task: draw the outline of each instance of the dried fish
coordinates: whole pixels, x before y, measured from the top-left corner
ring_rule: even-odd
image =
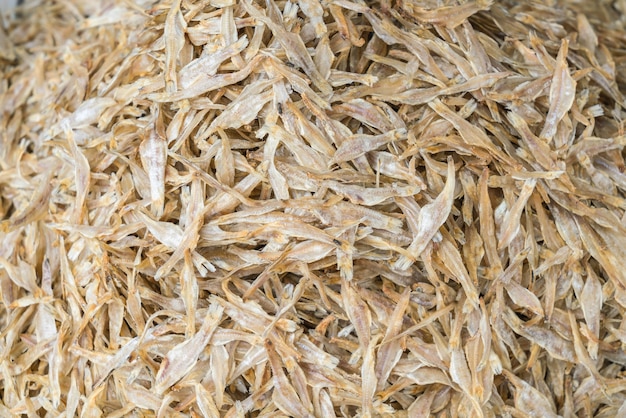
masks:
[[[507,247],[511,242],[519,231],[520,227],[520,218],[523,208],[533,192],[536,183],[536,179],[529,179],[524,182],[517,200],[506,214],[503,219],[502,223],[504,227],[501,230],[499,236],[499,241],[498,250]]]
[[[401,186],[393,183],[390,187],[378,188],[369,188],[353,185],[343,184],[336,181],[324,181],[322,184],[340,196],[347,198],[350,202],[357,205],[370,206],[377,205],[389,199],[396,197],[404,197],[416,195],[422,188],[418,185],[411,185]]]
[[[159,219],[162,215],[164,207],[165,197],[165,176],[167,157],[167,145],[164,138],[160,136],[156,129],[151,129],[148,132],[139,149],[142,163],[148,177],[150,185],[151,207],[152,213]]]
[[[298,3],[303,12],[310,20],[315,29],[316,36],[319,37],[327,33],[327,28],[324,21],[324,10],[321,4],[318,0],[298,0]]]
[[[624,36],[623,2],[444,1],[238,0],[119,2],[109,8],[95,2],[32,0],[1,16],[0,34],[0,416],[282,416],[616,416],[623,412],[626,329],[626,289],[624,117]]]
[[[76,224],[82,224],[85,217],[85,204],[90,182],[90,175],[91,171],[89,162],[85,156],[81,151],[76,144],[72,130],[69,128],[68,124],[64,124],[64,130],[74,159],[76,164],[75,173],[76,195],[76,200],[74,210],[73,222]]]
[[[546,397],[546,396],[523,380],[519,378],[512,373],[504,369],[503,373],[516,389],[515,396],[515,401],[516,407],[526,414],[532,417],[542,417],[546,416],[551,417],[557,417],[554,406]]]
[[[228,45],[227,46],[209,54],[202,56],[188,63],[185,67],[181,68],[178,74],[178,82],[183,89],[189,88],[198,82],[198,78],[209,76],[215,76],[220,66],[227,60],[242,52],[247,47],[249,43],[245,35],[235,42]]]
[[[366,135],[356,135],[350,138],[345,139],[334,154],[329,164],[330,165],[352,160],[370,151],[372,151],[390,142],[402,139],[406,134],[406,130],[393,130],[381,135],[372,136]]]
[[[576,89],[576,83],[569,73],[566,59],[568,52],[568,42],[565,38],[562,42],[557,58],[557,62],[554,75],[552,79],[550,91],[550,108],[547,115],[545,124],[539,136],[549,141],[553,138],[556,133],[558,124],[569,110],[574,102]]]
[[[396,263],[395,267],[400,270],[407,270],[410,266],[420,255],[435,235],[447,217],[452,207],[455,185],[454,164],[452,159],[448,159],[448,168],[447,172],[448,176],[444,188],[436,199],[431,202],[420,209],[416,219],[413,220],[417,228],[413,232],[414,237],[412,242],[408,249],[413,257],[400,256]],[[416,214],[409,212],[404,212],[407,217]]]
[[[181,0],[174,0],[166,16],[164,32],[165,50],[166,55],[165,62],[166,68],[164,72],[166,90],[171,93],[177,91],[177,63],[178,57],[185,44],[184,33],[187,26],[180,9],[181,5]]]
[[[202,326],[194,336],[171,349],[167,354],[160,366],[155,378],[156,383],[155,388],[156,393],[160,394],[167,390],[192,369],[196,362],[198,357],[209,342],[213,333],[218,326],[222,317],[224,310],[220,305],[212,305],[208,310]]]
[[[274,383],[273,399],[277,406],[285,413],[292,416],[313,417],[310,411],[306,410],[293,386],[289,382],[284,373],[280,359],[271,341],[267,340],[265,344],[270,365],[272,370]]]
[[[460,6],[446,6],[437,8],[430,10],[426,10],[411,3],[404,4],[405,10],[414,18],[421,22],[427,23],[444,25],[450,28],[455,28],[465,21],[473,14],[481,10],[489,9],[493,3],[493,0],[477,0],[467,2]]]

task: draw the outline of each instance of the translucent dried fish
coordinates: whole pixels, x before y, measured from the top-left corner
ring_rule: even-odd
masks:
[[[165,50],[166,57],[165,62],[165,73],[164,71],[166,91],[171,93],[177,91],[177,66],[178,56],[185,44],[184,33],[187,26],[180,9],[181,5],[181,0],[174,0],[166,16],[164,32]]]
[[[370,151],[372,151],[392,141],[403,139],[406,134],[406,130],[393,130],[383,134],[374,136],[366,135],[355,135],[350,138],[346,138],[338,148],[329,163],[330,165],[352,160]]]
[[[587,326],[596,340],[589,340],[588,347],[589,353],[592,359],[597,359],[598,353],[598,343],[600,330],[601,316],[601,312],[603,297],[602,289],[600,281],[595,272],[588,267],[587,270],[587,277],[584,286],[580,295],[580,302]]]
[[[453,28],[461,24],[470,16],[478,11],[488,9],[493,4],[493,0],[477,0],[465,3],[461,6],[451,6],[441,7],[430,10],[426,10],[422,7],[418,7],[411,3],[406,4],[405,8],[418,20],[425,23],[438,24],[444,25],[448,27]]]
[[[274,385],[273,398],[278,407],[286,413],[293,416],[313,417],[312,413],[305,409],[295,390],[288,380],[282,368],[282,363],[270,340],[267,340],[265,344],[273,376]]]
[[[218,305],[212,305],[209,309],[207,313],[202,326],[193,337],[181,343],[168,352],[161,364],[155,378],[156,384],[154,389],[157,394],[161,394],[168,389],[189,372],[194,366],[199,355],[203,351],[210,340],[214,331],[219,325],[224,309]]]
[[[162,215],[164,207],[165,197],[165,175],[167,159],[167,145],[165,139],[161,137],[154,127],[148,131],[145,138],[142,142],[139,149],[142,163],[148,177],[150,185],[151,207],[152,213],[159,219]]]
[[[552,79],[550,91],[550,107],[545,124],[539,136],[550,141],[554,136],[557,130],[557,126],[560,121],[570,109],[574,102],[576,89],[576,83],[569,73],[567,62],[568,46],[568,42],[565,38],[562,42],[557,58],[557,63],[555,69],[555,73]]]
[[[414,237],[412,242],[408,249],[412,255],[412,259],[405,256],[400,256],[396,263],[395,267],[401,270],[406,270],[416,260],[432,239],[441,225],[447,217],[452,207],[455,185],[454,164],[451,158],[448,161],[447,180],[444,188],[437,198],[432,202],[420,209],[416,219],[414,221],[418,229],[413,233]],[[404,214],[410,217],[410,212]]]
[[[517,408],[532,417],[542,417],[546,416],[551,417],[557,417],[554,406],[546,397],[546,396],[512,373],[505,370],[503,372],[509,381],[513,384],[516,389],[515,396],[515,403]]]
[[[199,78],[207,76],[215,76],[220,66],[227,60],[243,51],[248,45],[248,40],[246,36],[243,36],[235,42],[228,45],[212,53],[204,55],[192,61],[182,68],[180,70],[178,74],[178,82],[183,89],[187,89],[195,84]]]
[[[110,7],[75,1],[31,0],[1,19],[0,30],[0,338],[0,415],[99,416],[403,416],[616,416],[626,395],[623,372],[626,294],[624,115],[623,21],[620,2],[546,2],[338,0],[261,1],[237,0],[121,2]]]
[[[520,219],[521,213],[528,200],[533,192],[536,183],[536,179],[529,179],[523,184],[518,198],[511,208],[506,214],[502,222],[502,228],[499,235],[499,241],[498,250],[508,246],[519,231],[520,227]]]
[[[407,308],[410,298],[409,288],[407,287],[403,293],[399,302],[396,307],[392,316],[389,321],[391,325],[387,330],[378,350],[376,365],[376,375],[378,383],[378,391],[385,387],[385,384],[392,370],[399,360],[402,354],[401,341],[398,339],[391,341],[401,330],[402,322],[402,318]]]
[[[395,184],[389,187],[379,188],[365,188],[360,186],[343,184],[335,181],[327,181],[322,183],[334,192],[343,197],[345,197],[354,204],[366,206],[373,206],[395,197],[404,197],[416,195],[421,190],[421,186],[415,185],[401,186]]]
[[[311,22],[315,29],[316,36],[319,37],[326,33],[327,29],[324,20],[324,10],[321,4],[318,0],[297,0],[300,7],[305,15],[310,18]]]

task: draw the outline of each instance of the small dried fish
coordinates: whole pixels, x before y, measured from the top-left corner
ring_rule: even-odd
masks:
[[[276,350],[273,344],[270,340],[266,340],[265,346],[272,372],[274,385],[273,395],[273,399],[277,406],[285,413],[292,416],[313,417],[312,412],[305,409],[294,388],[288,380],[282,368],[282,363]]]
[[[473,283],[462,261],[461,255],[457,249],[448,239],[445,238],[439,242],[438,255],[461,284],[469,301],[472,305],[472,308],[477,308],[479,303],[478,296],[478,292]]]
[[[515,237],[520,228],[520,218],[523,209],[534,190],[536,183],[536,179],[529,179],[524,182],[518,198],[511,208],[505,215],[502,222],[504,228],[500,229],[498,250],[507,247]]]
[[[181,4],[181,0],[174,0],[170,8],[166,17],[164,31],[165,49],[166,56],[165,61],[166,68],[164,72],[166,91],[170,93],[177,91],[177,69],[176,67],[178,56],[185,44],[184,34],[187,25],[180,10]]]
[[[91,177],[91,171],[89,162],[77,145],[74,139],[74,135],[68,124],[64,123],[64,131],[74,159],[76,164],[75,169],[76,199],[74,210],[73,222],[76,224],[82,224],[85,217],[85,204]]]
[[[562,360],[573,362],[576,360],[576,357],[573,345],[561,337],[553,330],[536,325],[524,325],[516,315],[509,310],[504,314],[504,319],[515,332],[527,338],[536,344],[544,348],[555,358]]]
[[[330,189],[338,195],[346,198],[352,203],[357,205],[370,206],[377,205],[389,199],[397,197],[402,197],[413,196],[421,191],[421,187],[417,185],[400,186],[395,184],[389,187],[371,188],[365,188],[360,186],[344,184],[334,181],[325,181],[321,184]]]
[[[160,219],[163,213],[165,198],[165,175],[167,159],[167,145],[165,138],[161,137],[155,128],[151,128],[147,133],[139,148],[142,164],[148,177],[150,185],[151,207],[152,212],[157,219]]]
[[[224,312],[224,308],[214,303],[208,310],[202,326],[194,336],[171,349],[164,358],[155,377],[156,384],[155,389],[156,394],[162,394],[191,370],[195,364],[199,356],[209,342],[215,329],[219,326],[220,321]]]
[[[403,4],[404,8],[416,19],[420,22],[443,25],[449,28],[455,28],[464,22],[472,15],[482,10],[488,10],[493,3],[493,0],[477,0],[467,2],[460,6],[446,6],[428,10],[417,6],[412,3],[407,3]]]
[[[569,110],[574,102],[576,89],[576,82],[571,76],[567,65],[568,41],[563,39],[561,45],[556,61],[555,73],[552,79],[550,91],[550,107],[545,124],[539,136],[550,142],[556,133],[558,124]]]
[[[436,99],[429,103],[429,106],[441,116],[452,124],[467,144],[471,145],[475,145],[485,149],[504,163],[509,164],[514,168],[518,168],[519,164],[510,157],[494,146],[492,142],[481,129],[475,126],[454,112],[438,99]]]
[[[583,288],[580,294],[580,302],[587,326],[595,338],[589,340],[588,345],[589,354],[592,359],[596,360],[598,355],[598,342],[600,336],[601,310],[603,299],[602,287],[596,274],[588,265],[587,270],[587,277]]]
[[[370,310],[362,299],[354,289],[354,284],[353,284],[344,280],[342,282],[342,290],[341,294],[343,303],[347,314],[356,331],[359,341],[362,350],[366,350],[370,345],[371,339],[371,324],[372,320]]]
[[[624,1],[495,2],[491,1],[230,0],[121,2],[107,8],[96,2],[31,0],[0,20],[0,415],[210,417],[279,416],[615,416],[623,413],[626,330],[626,220],[624,138],[624,33]]]
[[[314,27],[317,38],[327,33],[327,28],[324,21],[324,10],[321,4],[318,0],[298,0],[298,3],[304,14],[311,20],[311,23]]]
[[[375,150],[388,143],[406,138],[406,130],[402,129],[390,131],[384,134],[372,136],[368,135],[356,135],[345,139],[334,154],[328,165],[331,165],[352,160],[370,151]]]
[[[376,360],[376,374],[378,385],[377,389],[381,390],[386,386],[385,384],[395,366],[400,359],[402,354],[401,344],[401,340],[397,339],[389,341],[401,332],[402,320],[408,306],[410,299],[410,288],[407,287],[403,293],[400,300],[396,306],[389,322],[390,326],[387,330],[379,348]]]
[[[395,267],[399,270],[407,270],[410,266],[420,255],[435,235],[447,217],[452,207],[454,188],[455,190],[455,178],[454,163],[450,157],[448,161],[447,179],[444,188],[437,198],[419,210],[417,218],[412,221],[417,225],[417,229],[413,233],[414,237],[412,242],[408,249],[412,254],[412,258],[401,255],[395,263]],[[406,217],[415,216],[413,213],[405,212]]]
[[[503,373],[514,386],[516,390],[515,393],[515,405],[522,411],[532,417],[557,417],[554,406],[546,397],[546,396],[530,385],[507,370],[503,370]]]
[[[211,76],[215,76],[220,66],[227,60],[242,52],[249,44],[247,37],[244,35],[235,42],[210,54],[207,54],[192,61],[182,68],[180,70],[178,74],[178,84],[184,89],[192,87],[202,77]]]
[[[289,60],[295,65],[303,69],[323,94],[330,94],[331,88],[327,81],[321,76],[309,54],[307,53],[306,48],[301,38],[286,30],[279,22],[267,17],[259,11],[256,7],[244,0],[241,5],[252,17],[265,24],[274,34],[278,42],[280,42]],[[273,0],[267,2],[273,4]]]

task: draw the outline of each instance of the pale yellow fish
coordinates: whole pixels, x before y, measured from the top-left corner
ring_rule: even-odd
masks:
[[[177,91],[178,80],[177,73],[177,62],[181,51],[185,42],[185,32],[187,24],[183,17],[181,10],[181,0],[174,0],[174,1],[166,16],[164,32],[165,44],[165,51],[166,55],[165,62],[166,67],[164,72],[166,91],[170,93]]]
[[[353,204],[368,206],[373,206],[381,203],[390,198],[412,196],[418,194],[421,190],[421,186],[417,185],[409,185],[403,186],[397,185],[393,185],[389,187],[369,188],[353,185],[344,184],[334,181],[326,181],[322,183],[324,185],[340,196],[345,197]]]
[[[493,0],[476,0],[474,1],[469,1],[459,6],[446,6],[428,10],[417,6],[412,3],[405,3],[404,6],[415,18],[421,22],[433,24],[443,25],[450,28],[454,28],[461,24],[474,14],[482,10],[488,10],[493,3]]]
[[[154,390],[158,394],[162,394],[179,380],[189,373],[194,366],[199,356],[209,342],[215,329],[219,326],[224,310],[220,305],[212,305],[208,310],[202,326],[193,337],[181,343],[168,352],[161,364],[157,373]]]
[[[282,368],[282,362],[279,357],[273,344],[270,340],[266,340],[265,347],[271,368],[272,372],[274,387],[272,396],[277,406],[283,411],[290,416],[309,417],[313,417],[312,413],[304,407],[297,393],[285,374]]]
[[[273,16],[269,18],[259,11],[256,6],[246,1],[241,3],[243,8],[253,17],[267,26],[274,34],[274,35],[283,48],[289,60],[294,64],[303,69],[306,74],[310,77],[312,82],[318,87],[323,94],[329,94],[331,91],[331,87],[318,71],[310,55],[307,53],[305,45],[300,37],[286,30],[283,25],[272,18]],[[274,4],[272,0],[268,0],[268,4]]]
[[[191,254],[189,250],[185,250],[184,257],[184,266],[180,275],[181,293],[187,316],[187,321],[186,334],[189,336],[194,335],[196,330],[195,321],[199,293],[198,282],[193,267]]]
[[[395,308],[392,316],[389,322],[390,326],[386,330],[385,335],[378,350],[376,358],[376,364],[377,390],[382,390],[387,384],[387,380],[402,355],[401,340],[397,339],[390,341],[393,337],[399,334],[402,328],[402,321],[408,307],[410,299],[410,289],[408,286],[403,292],[400,299]]]
[[[344,280],[342,280],[342,285],[341,296],[345,311],[356,331],[361,348],[365,349],[370,345],[371,337],[371,325],[372,319],[371,312],[367,305],[359,295],[354,288],[355,284]]]
[[[208,53],[192,61],[178,71],[178,83],[182,89],[186,89],[194,85],[201,77],[211,76],[215,76],[219,68],[225,61],[242,52],[248,45],[248,38],[244,35],[235,42],[228,45],[212,53]]]
[[[354,159],[370,151],[373,151],[390,142],[401,140],[406,138],[406,130],[402,129],[398,130],[392,130],[380,135],[354,135],[350,138],[346,138],[342,144],[338,148],[331,159],[328,164],[329,166]]]
[[[217,90],[236,83],[240,82],[251,74],[266,57],[257,54],[243,69],[235,72],[223,74],[219,73],[213,76],[197,78],[186,88],[175,92],[155,93],[151,93],[147,95],[149,99],[159,103],[164,102],[177,101],[187,99],[191,99],[211,91]]]
[[[515,388],[515,406],[524,413],[531,417],[552,417],[556,418],[555,407],[547,398],[545,394],[542,393],[532,386],[512,373],[504,369],[503,373]]]
[[[414,233],[413,241],[408,249],[412,255],[412,259],[405,256],[400,256],[396,262],[395,267],[400,270],[406,270],[420,255],[435,235],[440,227],[445,221],[452,207],[455,184],[455,179],[454,162],[449,157],[446,183],[444,188],[437,198],[420,209],[416,219],[414,221],[418,229]]]
[[[544,126],[539,136],[549,142],[552,140],[557,131],[558,125],[561,120],[570,109],[574,102],[576,90],[576,82],[570,75],[567,61],[568,47],[569,43],[567,39],[562,39],[561,46],[557,58],[550,90],[550,106]]]
[[[590,357],[588,352],[583,344],[578,324],[572,311],[568,311],[568,315],[573,338],[573,344],[577,359],[587,370],[596,381],[597,384],[601,386],[602,391],[606,391],[607,387],[605,385],[605,379],[598,371],[596,366]]]
[[[537,325],[526,325],[507,307],[503,317],[514,332],[525,337],[536,344],[544,348],[552,356],[558,359],[572,362],[576,360],[576,356],[573,344],[560,336],[553,330]]]
[[[500,231],[498,249],[502,249],[508,246],[518,233],[520,229],[520,219],[525,206],[527,202],[534,190],[536,183],[536,179],[529,179],[524,182],[520,191],[519,196],[515,203],[511,206],[510,210],[505,214]]]
[[[601,314],[603,302],[603,297],[602,286],[598,276],[588,264],[587,267],[587,275],[584,286],[580,294],[580,303],[587,326],[597,341],[600,337],[601,321]],[[597,360],[599,347],[597,342],[592,339],[588,340],[588,349],[590,357],[594,360]]]
[[[329,83],[334,87],[339,87],[355,83],[363,84],[367,86],[371,87],[379,81],[378,77],[372,75],[366,74],[359,74],[355,73],[347,72],[331,69],[328,78]]]
[[[358,32],[355,26],[351,20],[347,19],[341,7],[334,4],[329,4],[328,8],[330,13],[333,17],[338,29],[338,31],[344,39],[348,40],[353,45],[360,47],[364,45],[365,41],[364,39],[360,37]]]
[[[374,31],[380,39],[389,45],[399,43],[403,45],[421,61],[426,71],[440,81],[447,82],[448,78],[444,74],[424,44],[423,39],[411,33],[402,31],[394,25],[387,19],[382,19],[380,15],[371,10],[363,14],[371,24]]]
[[[210,392],[200,383],[196,383],[194,387],[195,391],[196,402],[201,413],[205,416],[219,416],[220,414],[219,410]]]
[[[471,309],[478,308],[479,300],[479,293],[469,275],[466,268],[463,263],[461,255],[456,247],[451,243],[449,239],[444,237],[438,246],[437,254],[450,270],[462,286],[466,296],[471,305]]]
[[[155,128],[151,128],[146,132],[146,136],[139,147],[142,165],[148,177],[150,185],[151,211],[156,218],[160,219],[163,213],[165,198],[165,175],[167,159],[167,144],[165,139],[159,135]]]
[[[374,396],[376,392],[377,384],[377,377],[375,372],[376,356],[374,351],[381,334],[378,334],[372,341],[368,343],[364,353],[361,368],[361,389],[362,393],[361,400],[361,413],[363,417],[372,417],[374,405]]]
[[[314,27],[317,38],[327,33],[327,28],[324,21],[324,10],[320,1],[318,0],[298,0],[298,3],[302,11],[311,21]]]
[[[505,164],[509,164],[514,168],[521,168],[519,163],[506,154],[500,149],[495,147],[493,143],[483,130],[469,122],[452,110],[437,98],[427,104],[443,118],[450,122],[456,129],[467,144],[474,145],[483,148]]]
[[[228,375],[231,365],[231,361],[227,350],[224,345],[213,345],[211,349],[210,367],[212,380],[215,389],[215,405],[217,408],[221,408],[225,402],[225,391]]]

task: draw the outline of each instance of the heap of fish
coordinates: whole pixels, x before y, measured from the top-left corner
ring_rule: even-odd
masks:
[[[626,2],[449,0],[139,0],[69,1],[30,0],[0,21],[0,415],[62,417],[354,417],[488,417],[625,416],[626,394],[626,218],[624,144],[626,65]]]

